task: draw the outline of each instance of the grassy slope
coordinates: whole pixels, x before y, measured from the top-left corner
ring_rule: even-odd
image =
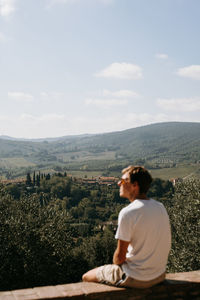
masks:
[[[76,171],[81,169],[86,172],[92,169],[95,173],[106,168],[110,165],[118,163],[124,165],[131,163],[135,163],[138,159],[143,159],[152,164],[160,164],[161,169],[152,170],[153,175],[157,177],[184,177],[191,173],[198,173],[198,165],[191,165],[191,163],[195,163],[200,160],[200,123],[185,123],[174,122],[166,123],[154,124],[118,132],[88,136],[63,137],[59,140],[51,142],[44,141],[42,142],[12,141],[0,139],[0,168],[10,168],[14,170],[16,167],[25,169],[29,167],[41,168],[54,168],[55,165]],[[176,168],[162,168],[162,164],[169,163],[176,164]]]

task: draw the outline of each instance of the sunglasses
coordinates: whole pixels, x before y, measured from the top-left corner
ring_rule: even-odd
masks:
[[[128,179],[125,179],[121,178],[118,183],[118,185],[123,185],[128,182],[129,182]]]

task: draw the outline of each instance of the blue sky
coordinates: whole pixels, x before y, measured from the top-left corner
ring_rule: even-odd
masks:
[[[200,41],[199,37],[200,19],[200,0],[194,0],[10,0],[0,0],[0,135],[30,138],[61,136],[75,134],[111,132],[153,123],[171,121],[185,121],[200,122]]]

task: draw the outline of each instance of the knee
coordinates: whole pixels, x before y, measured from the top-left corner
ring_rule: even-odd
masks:
[[[87,282],[98,282],[97,278],[96,277],[96,269],[92,269],[94,270],[91,270],[82,275],[82,281]]]
[[[82,281],[88,281],[87,278],[87,274],[86,273],[82,275]]]

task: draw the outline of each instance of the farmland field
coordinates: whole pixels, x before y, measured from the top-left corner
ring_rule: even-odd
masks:
[[[177,177],[183,178],[191,176],[198,177],[200,177],[200,164],[193,165],[189,165],[183,164],[185,165],[178,165],[177,167],[171,168],[167,168],[152,170],[151,171],[152,176],[167,180],[167,179],[174,178],[179,178]]]
[[[12,169],[22,167],[34,167],[35,165],[34,163],[30,162],[25,159],[21,157],[14,157],[10,158],[10,157],[8,158],[1,158],[0,161],[0,168],[10,168]]]

